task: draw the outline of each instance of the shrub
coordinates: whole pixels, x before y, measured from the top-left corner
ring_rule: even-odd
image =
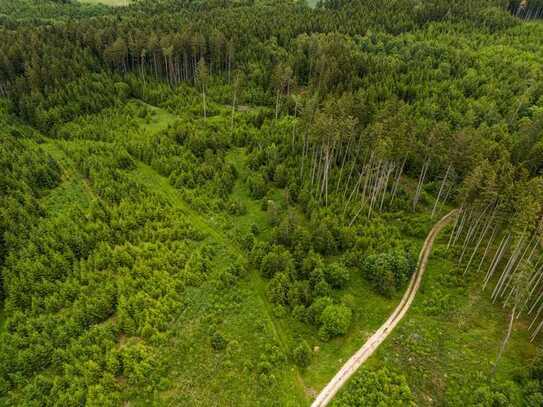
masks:
[[[292,270],[294,266],[292,258],[290,254],[287,250],[282,250],[278,248],[273,248],[275,249],[263,256],[260,267],[262,275],[268,278],[272,278],[276,274],[280,272],[284,272],[288,275]]]
[[[310,251],[303,261],[302,266],[302,274],[307,277],[311,275],[313,271],[317,268],[322,269],[324,266],[324,264],[321,256],[312,251]]]
[[[309,322],[316,326],[320,325],[321,317],[323,312],[326,307],[333,304],[331,297],[322,297],[315,300],[309,308],[307,312],[308,323]]]
[[[247,183],[252,197],[256,199],[261,199],[266,195],[268,188],[265,179],[259,174],[247,177]]]
[[[310,365],[311,359],[311,350],[309,346],[305,341],[301,341],[294,349],[292,355],[295,363],[300,367],[304,368]]]
[[[246,214],[247,213],[247,209],[244,203],[240,200],[229,200],[227,204],[227,210],[229,214],[237,216],[241,216]]]
[[[321,326],[319,333],[322,339],[326,340],[331,337],[340,336],[346,334],[351,324],[352,317],[352,313],[351,309],[344,305],[341,304],[337,305],[328,305],[324,310],[320,318]]]
[[[345,287],[349,280],[349,270],[343,265],[339,263],[332,263],[325,268],[325,275],[326,281],[334,288],[339,289]]]
[[[299,305],[303,305],[305,306],[310,304],[311,300],[311,292],[308,281],[295,281],[290,287],[288,293],[288,301],[291,307],[295,307]]]
[[[376,372],[365,370],[357,374],[344,391],[340,393],[336,399],[332,404],[333,407],[370,406],[414,406],[414,399],[405,377],[401,375],[384,368]]]
[[[410,252],[397,249],[386,253],[369,256],[363,263],[362,270],[365,277],[380,294],[389,297],[393,296],[397,290],[406,283],[409,277],[414,271],[416,267],[416,263],[414,258]]]
[[[220,351],[225,349],[227,344],[226,340],[222,334],[218,332],[214,332],[211,338],[211,342],[212,348],[216,351]]]
[[[268,295],[271,302],[277,304],[286,305],[288,301],[289,285],[289,280],[286,274],[282,272],[275,274],[268,287]]]
[[[314,286],[313,291],[313,296],[316,297],[320,297],[327,296],[331,295],[331,289],[328,283],[323,279],[324,280],[321,280]]]

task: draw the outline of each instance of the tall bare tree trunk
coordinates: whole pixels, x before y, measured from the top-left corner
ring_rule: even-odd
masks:
[[[516,306],[514,306],[511,312],[508,328],[506,335],[503,341],[499,352],[495,361],[493,371],[493,375],[496,373],[497,367],[500,360],[506,348],[511,336],[513,325],[514,318],[516,310]]]
[[[448,178],[448,175],[450,171],[451,167],[451,165],[450,164],[447,168],[443,181],[442,181],[440,189],[433,208],[431,216],[433,220],[437,207],[443,191],[445,185]]]
[[[490,265],[489,269],[486,274],[485,277],[482,289],[485,290],[488,283],[492,277],[497,267],[500,262],[503,255],[511,237],[510,233],[508,236],[504,236],[497,250],[493,260]]]

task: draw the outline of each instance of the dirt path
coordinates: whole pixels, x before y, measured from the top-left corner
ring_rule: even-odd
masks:
[[[328,405],[340,389],[366,360],[375,352],[378,347],[388,336],[405,315],[410,307],[420,286],[421,281],[426,268],[435,238],[439,233],[454,217],[458,210],[453,210],[436,223],[428,235],[421,250],[419,257],[416,271],[413,275],[406,291],[399,304],[388,319],[367,341],[344,365],[329,383],[325,387],[320,393],[312,404],[312,407],[323,407]]]

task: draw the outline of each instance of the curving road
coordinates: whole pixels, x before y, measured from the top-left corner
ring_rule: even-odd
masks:
[[[334,377],[320,393],[310,407],[323,407],[328,405],[339,390],[365,361],[373,354],[378,347],[387,337],[406,314],[410,307],[420,286],[421,281],[426,268],[435,238],[439,233],[454,217],[458,210],[453,210],[436,223],[428,235],[421,250],[419,257],[416,271],[413,275],[406,291],[399,304],[388,319],[367,341],[344,365]]]

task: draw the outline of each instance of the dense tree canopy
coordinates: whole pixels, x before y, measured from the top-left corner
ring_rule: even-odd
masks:
[[[475,0],[319,1],[315,8],[294,0],[140,0],[119,8],[68,1],[0,0],[0,329],[0,405],[78,405],[163,404],[302,405],[307,401],[294,384],[313,363],[331,363],[321,371],[333,372],[342,343],[370,332],[359,303],[353,296],[371,292],[380,301],[389,301],[404,289],[416,266],[416,253],[433,219],[447,208],[460,208],[447,245],[461,276],[477,276],[492,301],[501,303],[511,317],[495,366],[507,348],[515,319],[526,318],[531,341],[538,341],[543,327],[543,256],[539,245],[543,224],[543,34],[541,1]],[[442,389],[454,405],[539,405],[543,393],[538,359],[527,375],[511,381],[468,376],[478,387]],[[408,405],[415,400],[404,376],[383,368],[355,378],[335,405]]]

